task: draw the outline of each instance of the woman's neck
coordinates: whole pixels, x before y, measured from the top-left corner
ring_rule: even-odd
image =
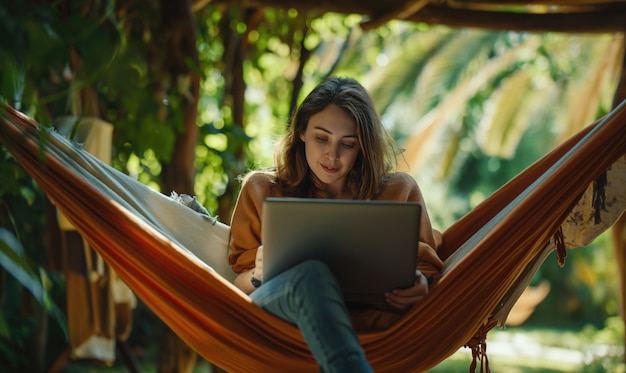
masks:
[[[340,199],[354,199],[353,193],[351,192],[346,184],[339,186],[322,183],[319,179],[313,177],[312,184],[312,188],[311,193],[313,198]]]

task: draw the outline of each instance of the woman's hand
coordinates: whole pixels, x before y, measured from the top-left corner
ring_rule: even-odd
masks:
[[[252,281],[253,275],[256,280],[263,281],[263,247],[264,246],[260,245],[257,250],[255,260],[255,267],[247,271],[241,273],[237,275],[233,282],[235,286],[236,286],[247,294],[249,294],[255,290],[256,288]]]
[[[263,282],[263,245],[259,246],[256,253],[255,264],[255,268],[253,269],[254,277],[259,280]]]
[[[386,294],[387,301],[391,306],[400,310],[407,310],[414,305],[418,303],[427,295],[429,290],[427,277],[420,271],[416,271],[416,281],[413,287],[405,289],[397,289]]]

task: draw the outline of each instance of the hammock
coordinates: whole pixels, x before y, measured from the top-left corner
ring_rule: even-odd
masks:
[[[231,283],[234,275],[226,263],[229,226],[194,211],[110,167],[53,131],[42,130],[40,125],[7,105],[0,108],[0,138],[17,160],[35,180],[59,209],[142,301],[193,349],[210,362],[232,372],[317,371],[318,367],[296,327],[262,310]],[[591,125],[537,161],[445,231],[439,255],[446,261],[443,276],[424,301],[413,308],[388,330],[359,334],[369,361],[377,372],[426,371],[465,346],[473,348],[474,360],[485,358],[485,333],[500,322],[505,304],[527,284],[528,278],[553,248],[551,239],[589,185],[626,153],[626,105],[625,101],[602,120]],[[555,242],[564,247],[562,236]]]

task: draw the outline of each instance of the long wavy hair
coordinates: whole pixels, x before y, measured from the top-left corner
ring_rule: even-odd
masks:
[[[386,177],[397,163],[395,146],[384,127],[367,90],[354,79],[343,77],[332,77],[323,81],[311,91],[298,108],[283,140],[277,149],[275,159],[277,181],[281,186],[285,194],[297,197],[310,197],[323,195],[323,191],[319,188],[320,183],[309,169],[305,154],[305,145],[301,138],[307,127],[310,118],[331,104],[335,104],[352,116],[356,123],[360,152],[353,167],[347,175],[347,182],[354,199],[371,200],[379,194]]]

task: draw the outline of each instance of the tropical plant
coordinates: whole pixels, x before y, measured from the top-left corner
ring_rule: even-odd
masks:
[[[402,42],[389,53],[386,67],[373,68],[372,91],[383,109],[383,115],[405,149],[404,156],[426,193],[432,217],[441,228],[445,228],[557,144],[610,110],[619,74],[623,52],[623,37],[615,35],[536,34],[472,30],[426,29],[415,26],[411,29],[403,25],[402,33],[408,32],[412,37],[394,37]],[[572,254],[567,269],[559,268],[555,262],[548,262],[538,272],[536,282],[549,278],[555,288],[566,290],[546,301],[549,306],[538,308],[540,322],[591,323],[599,327],[606,316],[616,315],[619,286],[604,275],[615,272],[609,241],[600,238],[588,248],[576,250]],[[570,316],[565,318],[549,312],[555,308]],[[388,87],[389,82],[402,82],[396,91]],[[383,47],[379,53],[386,53]]]

